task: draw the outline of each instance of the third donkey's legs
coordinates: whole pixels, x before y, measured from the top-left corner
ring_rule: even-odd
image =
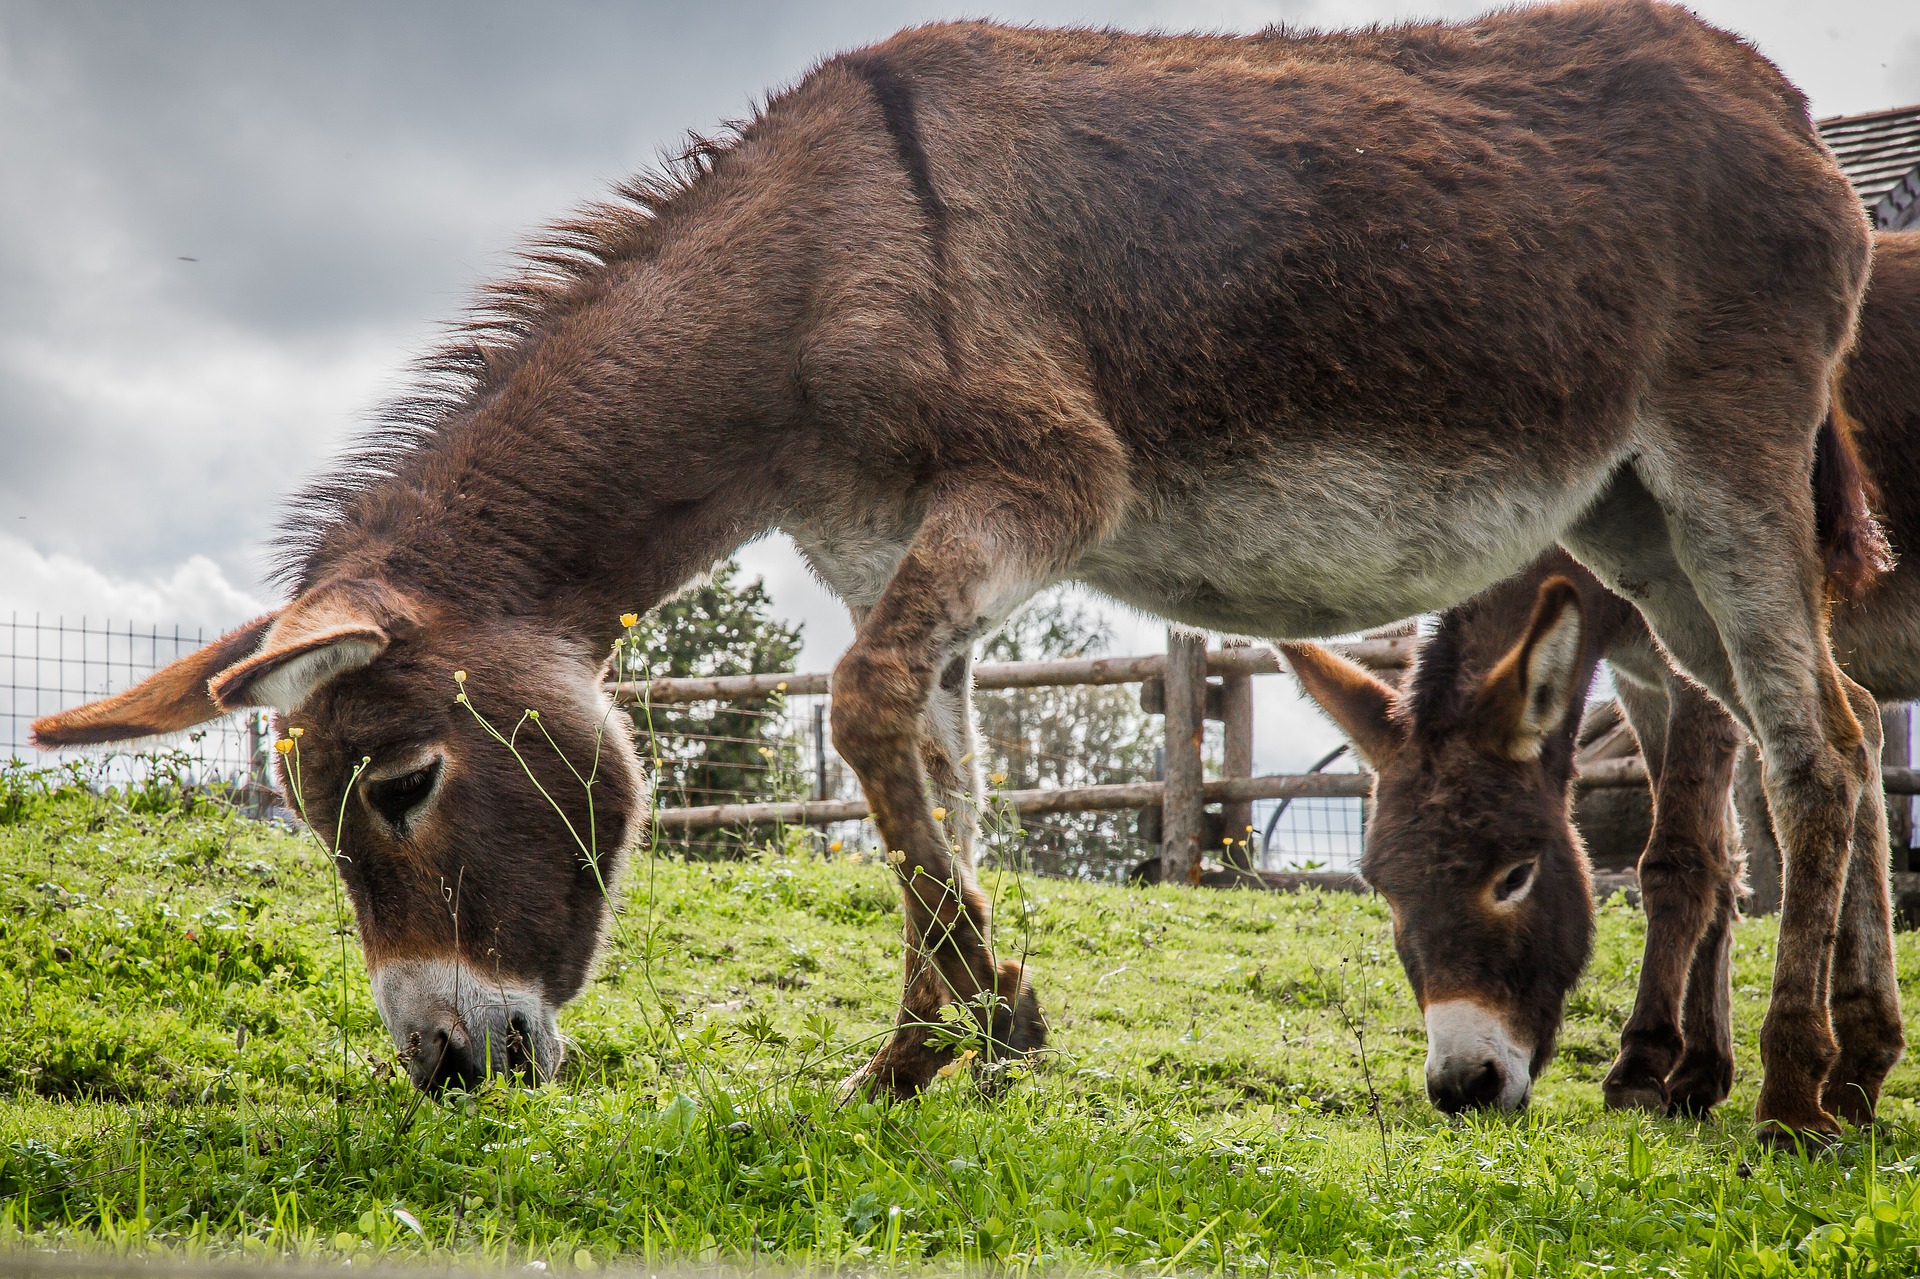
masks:
[[[1654,791],[1654,826],[1638,870],[1648,930],[1636,1002],[1622,1034],[1621,1052],[1601,1087],[1608,1106],[1702,1111],[1723,1099],[1732,1074],[1730,1030],[1714,1021],[1727,1013],[1725,961],[1737,864],[1730,859],[1726,802],[1738,731],[1723,710],[1693,684],[1666,671],[1656,655],[1654,665],[1661,685],[1648,687],[1616,665],[1621,704],[1640,741]]]

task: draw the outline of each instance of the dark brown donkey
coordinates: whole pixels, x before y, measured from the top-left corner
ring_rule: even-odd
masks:
[[[951,1000],[974,1006],[1000,1050],[1030,1049],[1044,1029],[1020,966],[995,963],[970,849],[977,790],[969,711],[971,645],[1036,588],[1066,578],[1191,625],[1289,637],[1339,633],[1454,604],[1564,539],[1639,596],[1668,648],[1737,707],[1763,745],[1794,873],[1761,1115],[1792,1129],[1831,1130],[1819,1091],[1837,1054],[1823,986],[1853,828],[1879,811],[1859,720],[1876,712],[1828,655],[1808,471],[1833,365],[1850,340],[1869,255],[1863,212],[1812,129],[1802,96],[1748,46],[1675,7],[1611,1],[1504,11],[1476,23],[1228,39],[941,24],[826,61],[673,183],[642,183],[559,229],[432,369],[441,380],[292,517],[288,606],[129,694],[42,724],[46,742],[96,741],[182,727],[233,706],[273,704],[300,727],[308,811],[350,854],[344,865],[389,1030],[424,1045],[417,1077],[478,1071],[482,1042],[526,1037],[551,1066],[553,1011],[577,991],[597,944],[618,838],[588,867],[570,832],[590,827],[587,801],[558,757],[531,753],[550,803],[451,698],[457,668],[476,707],[498,719],[527,707],[581,770],[606,710],[600,679],[622,610],[650,607],[748,539],[783,528],[856,613],[857,636],[835,673],[834,741],[859,777],[904,889],[908,951],[897,1031],[851,1082],[872,1093],[913,1094],[946,1057],[928,1028]],[[629,821],[643,782],[624,745],[602,761],[596,811]]]
[[[1575,724],[1599,659],[1613,662],[1621,698],[1655,781],[1655,828],[1639,869],[1649,926],[1637,1000],[1603,1091],[1609,1104],[1701,1114],[1725,1099],[1733,1078],[1728,953],[1741,875],[1740,843],[1728,822],[1727,791],[1741,734],[1717,704],[1660,660],[1637,613],[1560,550],[1444,616],[1424,646],[1405,696],[1319,650],[1295,652],[1305,686],[1381,766],[1363,871],[1392,903],[1397,943],[1416,991],[1429,1009],[1456,995],[1499,1010],[1507,1035],[1477,1037],[1430,1015],[1427,1084],[1436,1105],[1517,1104],[1527,1093],[1503,1067],[1524,1057],[1536,1075],[1554,1043],[1566,997],[1585,962],[1593,923],[1585,860],[1569,811]],[[1852,437],[1868,470],[1884,481],[1878,506],[1896,549],[1920,548],[1920,236],[1883,233],[1840,399],[1856,420]],[[1844,667],[1882,700],[1920,699],[1920,571],[1902,568],[1869,583],[1877,556],[1839,436],[1823,433],[1817,481],[1831,572],[1847,596],[1832,612],[1833,642]],[[1897,1004],[1882,1003],[1892,944],[1877,904],[1885,858],[1860,859],[1849,892],[1869,909],[1849,909],[1835,960],[1834,1014],[1850,1053],[1824,1103],[1856,1123],[1872,1115],[1877,1084],[1901,1053]],[[1554,709],[1535,757],[1514,758],[1512,717],[1523,714],[1518,672],[1536,668]],[[1765,808],[1747,818],[1748,837],[1772,838]]]

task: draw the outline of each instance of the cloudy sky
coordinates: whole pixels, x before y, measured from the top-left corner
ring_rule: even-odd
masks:
[[[406,365],[527,231],[645,165],[690,128],[708,130],[831,52],[868,42],[912,21],[961,16],[1147,28],[1245,30],[1276,21],[1331,26],[1405,17],[1466,15],[1487,6],[1450,0],[984,0],[793,4],[663,3],[121,3],[0,1],[0,620],[13,611],[223,627],[276,601],[259,580],[277,501],[342,445],[369,408],[400,386]],[[1698,11],[1751,37],[1810,93],[1820,114],[1854,113],[1920,100],[1920,5],[1907,0],[1713,0]],[[845,618],[778,542],[746,553],[785,611],[808,622],[809,666],[827,665],[847,639]],[[1124,648],[1153,644],[1156,627],[1118,617]]]

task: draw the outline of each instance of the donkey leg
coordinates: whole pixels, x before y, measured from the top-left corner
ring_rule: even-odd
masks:
[[[964,1004],[989,1035],[1030,1036],[1038,1015],[1022,975],[997,971],[989,943],[989,903],[977,886],[966,842],[954,840],[932,814],[929,783],[962,789],[959,759],[924,745],[939,722],[933,699],[942,673],[1064,556],[1043,550],[1072,545],[1072,533],[1058,516],[1070,503],[1013,505],[1016,493],[964,493],[929,514],[833,675],[835,745],[857,774],[902,887],[908,952],[903,994],[894,1032],[873,1058],[847,1081],[846,1092],[908,1097],[925,1086],[952,1054],[936,1037],[945,1005]],[[1026,1019],[997,1007],[1007,997],[1014,1010],[1033,1009]],[[989,1047],[1006,1052],[1013,1044],[1003,1039]]]
[[[976,864],[975,848],[984,801],[973,712],[971,651],[962,651],[947,662],[930,696],[922,745],[922,764],[945,813],[943,824],[955,856],[971,873]],[[1024,1055],[1044,1045],[1047,1027],[1034,991],[1019,960],[1001,961],[996,972],[991,1031],[987,1038],[988,1053],[976,1064],[976,1075],[983,1085],[993,1085],[1005,1076],[992,1074],[992,1058],[1005,1053]]]
[[[1730,956],[1733,926],[1739,919],[1737,904],[1740,864],[1730,829],[1723,853],[1727,875],[1714,895],[1714,913],[1694,952],[1688,974],[1682,1026],[1685,1050],[1666,1082],[1670,1114],[1704,1116],[1730,1094],[1735,1071],[1731,1022]]]
[[[1627,471],[1569,536],[1569,547],[1636,603],[1671,657],[1748,722],[1767,762],[1767,790],[1786,857],[1787,882],[1771,1004],[1761,1035],[1766,1074],[1755,1116],[1771,1139],[1838,1135],[1838,1123],[1821,1105],[1821,1087],[1838,1054],[1828,1007],[1828,978],[1855,811],[1870,769],[1861,731],[1826,643],[1822,602],[1822,570],[1813,548],[1809,461],[1794,454],[1768,459],[1754,474],[1778,474],[1784,486],[1772,493],[1720,491],[1721,466],[1703,458],[1682,466],[1663,458],[1646,484]]]
[[[1880,772],[1881,724],[1874,701],[1861,687],[1843,676],[1849,699],[1865,733],[1872,774],[1857,808],[1844,898],[1831,971],[1830,1008],[1841,1055],[1826,1083],[1821,1103],[1831,1112],[1860,1127],[1872,1122],[1882,1082],[1904,1053],[1905,1041],[1894,963],[1889,882],[1889,852]]]
[[[1775,914],[1780,909],[1783,879],[1783,862],[1765,792],[1764,768],[1756,748],[1750,741],[1742,747],[1737,763],[1733,799],[1739,822],[1748,887],[1746,894],[1748,914]]]
[[[1648,923],[1636,1005],[1623,1031],[1621,1053],[1601,1087],[1608,1105],[1665,1111],[1672,1101],[1668,1079],[1690,1046],[1682,1021],[1682,1004],[1690,1001],[1690,974],[1697,952],[1714,919],[1717,897],[1727,880],[1724,852],[1727,790],[1738,738],[1730,718],[1700,690],[1682,677],[1670,677],[1664,699],[1667,715],[1663,733],[1652,728],[1647,695],[1630,680],[1620,681],[1621,702],[1643,743],[1661,739],[1655,750],[1646,750],[1655,790],[1654,828],[1638,867],[1642,899]]]

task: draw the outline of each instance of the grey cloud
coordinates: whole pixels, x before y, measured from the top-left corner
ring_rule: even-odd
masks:
[[[197,552],[213,556],[241,589],[251,589],[275,500],[342,443],[364,411],[397,386],[406,362],[523,235],[672,147],[688,127],[710,129],[831,52],[882,37],[905,23],[983,10],[1015,21],[1240,30],[1279,20],[1334,25],[1408,15],[1459,16],[1488,6],[1456,0],[1005,0],[988,8],[942,0],[838,0],[828,4],[376,3],[11,1],[0,6],[0,441],[0,528],[118,575],[162,575]],[[1839,0],[1812,16],[1799,0],[1702,0],[1703,13],[1751,34],[1834,113],[1886,105],[1883,74],[1920,100],[1920,6]]]

